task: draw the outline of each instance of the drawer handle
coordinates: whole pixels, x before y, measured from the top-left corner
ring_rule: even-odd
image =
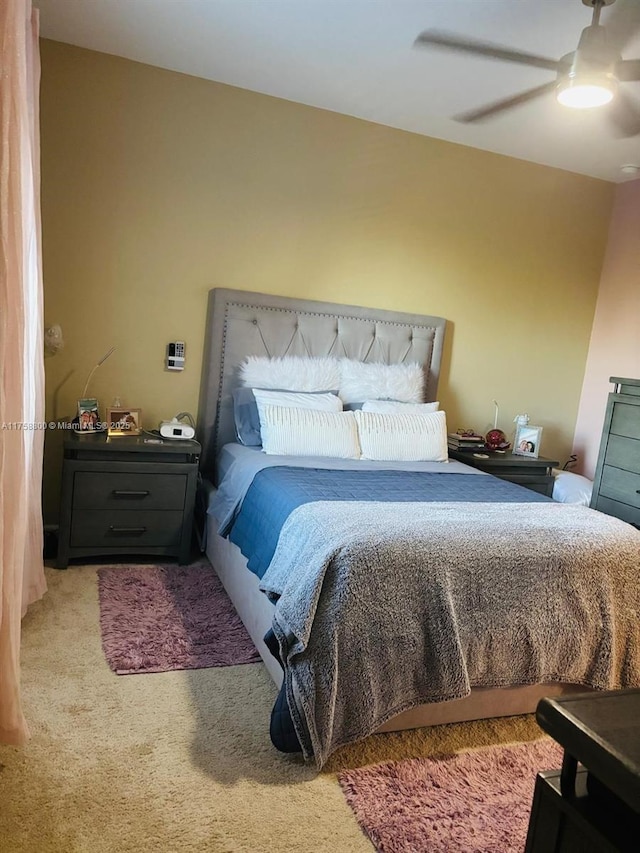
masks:
[[[147,490],[113,490],[112,493],[115,497],[146,497],[151,493]]]
[[[109,531],[115,533],[119,534],[138,533],[142,533],[146,532],[147,528],[143,526],[137,527],[122,527],[111,525],[109,527]]]

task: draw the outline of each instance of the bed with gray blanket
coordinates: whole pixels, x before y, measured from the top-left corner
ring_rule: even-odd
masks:
[[[247,558],[229,537],[254,483],[266,478],[265,469],[291,468],[291,460],[267,458],[259,450],[235,447],[231,391],[238,385],[238,366],[246,355],[340,356],[392,364],[415,359],[425,367],[425,400],[436,400],[445,321],[435,318],[219,289],[210,294],[197,434],[203,445],[202,474],[212,483],[207,552],[275,682],[283,687],[304,755],[321,766],[336,748],[373,732],[533,711],[541,695],[554,695],[572,685],[574,689],[640,686],[639,586],[640,534],[631,526],[590,509],[536,499],[534,492],[484,494],[477,481],[500,482],[465,465],[436,463],[444,478],[464,475],[470,487],[453,495],[439,487],[431,493],[380,502],[379,487],[366,499],[314,490],[309,500],[284,499],[269,523],[277,525],[257,575],[247,567]],[[276,633],[285,674],[262,640],[269,627]],[[346,460],[333,467],[366,471],[366,462]],[[308,459],[302,468],[325,471],[332,464]],[[378,464],[379,469],[403,469],[402,464]]]
[[[235,482],[232,518],[220,527],[246,556],[249,569],[260,577],[260,588],[275,605],[272,623],[284,669],[284,688],[287,704],[304,756],[321,766],[336,748],[375,732],[392,717],[421,704],[451,701],[467,696],[472,689],[555,682],[600,689],[614,689],[640,683],[640,593],[637,582],[640,535],[627,524],[583,507],[561,505],[526,489],[490,476],[474,476],[466,466],[440,465],[440,471],[376,470],[373,462],[362,471],[331,469],[332,460],[274,460],[243,447],[231,451],[247,464],[252,478],[229,471],[210,507],[221,516]]]

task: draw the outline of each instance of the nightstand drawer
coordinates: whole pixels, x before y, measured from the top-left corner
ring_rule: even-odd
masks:
[[[98,548],[143,547],[164,547],[176,545],[180,542],[183,518],[182,511],[133,511],[76,510],[73,515],[70,536],[70,547]]]
[[[73,510],[183,510],[188,476],[184,475],[153,473],[122,473],[77,471],[74,476],[73,495]]]

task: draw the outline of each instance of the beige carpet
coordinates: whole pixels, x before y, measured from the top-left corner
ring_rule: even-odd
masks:
[[[22,749],[0,746],[0,850],[12,853],[76,853],[167,851],[221,853],[276,851],[283,853],[371,853],[373,848],[362,834],[340,790],[334,773],[340,769],[396,758],[423,756],[495,743],[530,740],[542,736],[531,716],[374,736],[357,746],[342,749],[321,774],[274,750],[268,738],[268,721],[275,690],[262,664],[169,673],[117,676],[106,665],[100,643],[96,566],[74,567],[65,571],[47,570],[49,593],[31,608],[23,623],[23,696],[33,739]]]

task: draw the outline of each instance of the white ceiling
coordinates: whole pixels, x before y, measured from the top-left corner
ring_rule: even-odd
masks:
[[[438,50],[415,49],[415,36],[430,27],[503,44],[556,59],[575,48],[582,28],[590,23],[592,11],[579,0],[33,0],[41,12],[41,36],[434,137],[617,182],[639,176],[620,172],[622,164],[640,164],[640,138],[616,139],[605,116],[606,107],[593,111],[577,111],[559,106],[551,94],[479,124],[467,125],[452,120],[450,116],[554,79],[550,71]],[[624,48],[623,58],[640,58],[640,33]],[[640,14],[640,0],[615,0],[635,14]],[[623,84],[640,104],[640,82]],[[601,23],[615,10],[604,8]]]

